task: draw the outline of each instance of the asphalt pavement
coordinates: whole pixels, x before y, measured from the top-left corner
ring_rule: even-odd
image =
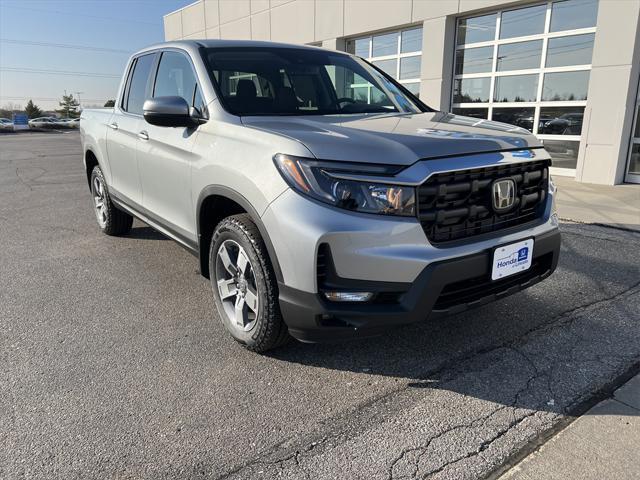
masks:
[[[213,312],[210,284],[197,273],[197,260],[173,242],[137,221],[130,236],[115,238],[102,235],[95,224],[77,133],[45,134],[0,135],[0,478],[5,479],[243,479],[247,478],[374,479],[408,478],[473,479],[496,475],[509,463],[598,401],[639,370],[640,359],[640,233],[575,223],[562,224],[563,244],[559,268],[549,279],[520,294],[466,313],[399,330],[379,338],[327,345],[292,344],[263,357],[246,351],[232,341]]]

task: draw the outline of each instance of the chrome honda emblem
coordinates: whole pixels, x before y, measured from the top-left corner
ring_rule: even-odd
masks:
[[[499,212],[504,212],[509,210],[514,206],[516,199],[516,185],[514,180],[510,178],[495,180],[492,186],[492,202],[494,211]]]

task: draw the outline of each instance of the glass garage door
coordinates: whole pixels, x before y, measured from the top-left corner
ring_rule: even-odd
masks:
[[[598,4],[598,0],[565,0],[553,1],[471,17],[458,19],[457,27],[454,74],[452,93],[452,111],[457,114],[509,123],[525,128],[540,137],[553,158],[554,173],[574,175],[580,142],[590,74]]]
[[[640,92],[639,90],[636,102],[634,122],[630,147],[628,164],[626,177],[625,181],[633,183],[640,183]]]

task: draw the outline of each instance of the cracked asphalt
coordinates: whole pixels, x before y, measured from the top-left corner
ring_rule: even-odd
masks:
[[[476,479],[493,475],[519,451],[553,431],[640,365],[640,234],[595,226],[564,223],[560,266],[554,275],[527,291],[467,313],[400,330],[380,338],[328,345],[292,344],[265,357],[250,353],[233,343],[214,314],[209,283],[197,274],[197,261],[177,245],[138,222],[128,237],[112,238],[100,235],[91,209],[77,133],[0,135],[0,462],[0,479],[187,479],[196,478],[229,479],[281,478],[300,479]]]

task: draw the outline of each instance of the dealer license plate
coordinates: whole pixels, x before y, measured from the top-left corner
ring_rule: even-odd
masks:
[[[495,249],[493,259],[492,276],[492,280],[498,280],[517,273],[527,270],[531,267],[534,242],[532,238],[523,241],[499,247]]]

